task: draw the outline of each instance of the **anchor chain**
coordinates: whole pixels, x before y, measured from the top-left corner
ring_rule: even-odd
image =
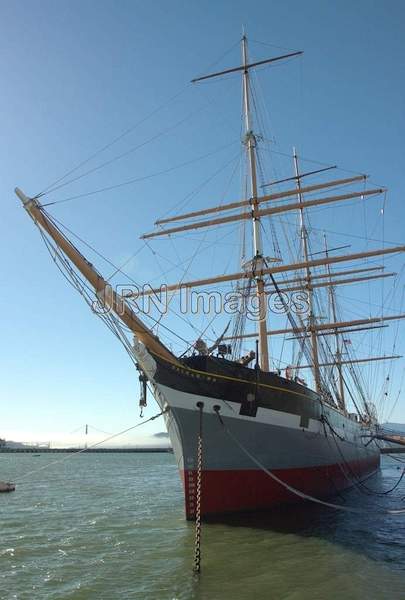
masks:
[[[199,429],[197,445],[197,475],[196,498],[195,527],[195,537],[194,560],[194,573],[199,574],[201,569],[201,499],[202,477],[203,447],[203,410],[204,402],[198,402],[197,406],[199,409]]]

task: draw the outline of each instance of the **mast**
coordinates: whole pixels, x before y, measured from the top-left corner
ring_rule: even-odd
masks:
[[[311,280],[311,273],[309,265],[309,258],[307,232],[304,220],[304,210],[302,204],[302,199],[301,186],[298,163],[298,159],[295,148],[293,148],[293,156],[297,190],[298,190],[298,199],[301,206],[299,208],[300,228],[302,251],[304,261],[306,264],[305,270],[306,276],[306,289],[308,293],[308,305],[309,309],[308,322],[311,340],[311,350],[313,369],[316,390],[319,394],[321,388],[320,371],[319,366],[317,334],[315,328],[315,319],[313,303],[313,290]]]
[[[346,411],[344,383],[342,367],[342,355],[339,336],[338,330],[336,328],[334,333],[335,337],[336,348],[335,352],[336,364],[338,372],[339,386],[339,405],[342,410]],[[330,265],[326,264],[329,280],[331,284],[329,288],[329,295],[332,312],[333,321],[337,322],[336,302],[334,288],[332,284],[332,278]],[[324,233],[325,251],[326,258],[330,257],[329,256],[326,237]]]
[[[262,273],[264,265],[260,217],[258,213],[257,175],[256,164],[256,138],[252,128],[250,105],[250,94],[248,60],[247,41],[246,35],[244,34],[241,41],[242,51],[243,73],[243,98],[245,129],[244,145],[246,145],[249,162],[250,190],[250,202],[252,209],[253,238],[254,256],[252,263],[252,269],[256,284],[256,294],[258,299],[259,311],[259,321],[258,325],[259,335],[259,363],[262,370],[269,371],[269,364],[267,330],[267,305],[264,282]]]

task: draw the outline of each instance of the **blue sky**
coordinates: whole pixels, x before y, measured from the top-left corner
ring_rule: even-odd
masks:
[[[86,422],[109,433],[124,429],[138,420],[138,378],[124,350],[67,285],[48,256],[38,234],[12,192],[16,184],[32,196],[159,107],[164,107],[77,174],[131,150],[127,156],[48,196],[50,202],[165,170],[209,154],[195,163],[132,185],[50,207],[53,215],[119,265],[141,249],[125,270],[138,281],[151,281],[177,257],[164,241],[154,246],[163,258],[152,254],[139,240],[139,235],[152,228],[153,222],[221,168],[221,173],[188,202],[190,208],[213,205],[219,196],[229,201],[241,192],[238,180],[228,185],[240,147],[240,81],[234,77],[202,86],[189,86],[190,79],[211,69],[237,65],[239,58],[238,41],[243,24],[250,39],[251,57],[259,59],[285,51],[264,44],[305,51],[304,57],[279,68],[258,71],[257,82],[266,98],[273,148],[287,153],[295,143],[301,155],[358,172],[370,173],[373,181],[390,188],[383,224],[379,220],[380,204],[358,213],[355,206],[313,216],[315,225],[320,217],[336,246],[348,240],[338,232],[358,233],[359,214],[370,237],[403,242],[404,221],[403,184],[405,133],[405,78],[403,25],[405,9],[402,2],[352,1],[219,2],[57,1],[1,1],[0,38],[2,91],[0,95],[1,137],[0,150],[2,211],[0,242],[2,265],[0,380],[0,435],[17,439],[70,440],[68,433]],[[216,262],[211,246],[189,274],[214,273]],[[405,395],[401,396],[391,420],[405,421]],[[353,302],[380,301],[369,287],[364,296],[352,291]],[[286,168],[281,154],[272,156],[271,173],[283,173]],[[146,438],[139,434],[123,438],[122,443],[143,442]],[[161,423],[145,428],[145,436],[164,429]],[[390,307],[400,309],[400,293],[395,293]],[[386,264],[398,271],[404,262],[398,259]],[[107,275],[112,268],[90,256]],[[396,367],[396,378],[401,378],[403,362]],[[193,252],[180,242],[179,253]],[[175,280],[182,270],[174,270],[168,280]],[[156,140],[132,150],[156,135]],[[157,411],[152,401],[147,414]],[[234,251],[223,246],[226,257]]]

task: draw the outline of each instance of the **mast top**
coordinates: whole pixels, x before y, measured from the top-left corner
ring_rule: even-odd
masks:
[[[223,70],[224,71],[217,72],[199,77],[192,79],[190,83],[194,83],[212,78],[240,71],[246,72],[250,69],[259,66],[296,56],[304,54],[302,50],[270,58],[248,64],[244,64],[239,66]],[[244,33],[241,41],[245,41],[248,39]]]

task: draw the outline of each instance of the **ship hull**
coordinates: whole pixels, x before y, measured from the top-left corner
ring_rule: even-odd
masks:
[[[153,355],[147,364],[148,376],[153,386],[155,398],[165,413],[166,423],[183,484],[186,518],[192,520],[196,517],[197,497],[197,452],[199,432],[202,424],[202,446],[203,450],[201,508],[202,517],[227,513],[270,509],[274,506],[301,501],[301,497],[291,491],[291,487],[301,493],[321,499],[332,496],[368,477],[380,467],[380,451],[374,441],[369,441],[374,429],[359,422],[320,400],[313,391],[273,374],[262,373],[259,384],[253,369],[241,369],[225,361],[192,361],[184,366],[172,365]],[[282,483],[276,481],[265,470],[278,477]]]
[[[203,401],[202,418],[203,460],[202,477],[201,514],[205,516],[226,513],[269,509],[278,505],[300,502],[301,498],[270,477],[257,463],[275,475],[284,483],[303,493],[320,499],[332,496],[368,477],[378,469],[380,461],[379,450],[374,443],[365,447],[362,437],[364,430],[360,425],[347,419],[341,421],[339,431],[333,427],[334,432],[319,422],[310,422],[305,429],[299,426],[299,420],[287,414],[274,414],[275,411],[260,408],[256,417],[236,416],[239,407],[228,402],[220,411],[221,421],[213,406],[218,406],[218,400],[203,396],[186,394],[163,386],[160,391],[170,404],[167,425],[183,484],[186,516],[189,521],[195,519],[197,483],[197,444],[200,420],[200,410],[196,404]],[[336,416],[329,410],[330,419]],[[196,408],[184,408],[185,404]],[[347,430],[340,436],[341,429]]]
[[[214,470],[204,470],[202,479],[201,510],[202,517],[239,512],[263,511],[282,505],[292,505],[303,501],[271,479],[261,470],[234,470],[226,471]],[[307,468],[272,470],[274,474],[284,482],[306,494],[320,499],[330,499],[348,487],[347,481],[341,472],[339,464],[322,467],[311,467]],[[195,520],[196,501],[195,490],[197,478],[197,471],[185,471],[182,475],[185,492],[185,507],[187,520]],[[356,470],[360,479],[366,479],[378,469],[377,460],[372,459],[356,463]]]

